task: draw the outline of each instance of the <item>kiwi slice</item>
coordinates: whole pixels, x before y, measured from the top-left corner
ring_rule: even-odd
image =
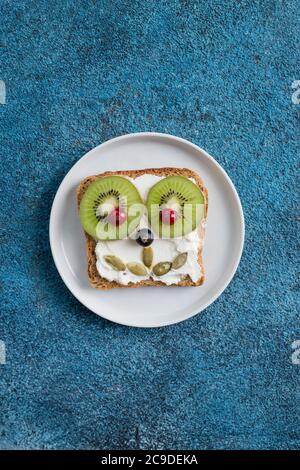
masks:
[[[160,237],[167,238],[171,238],[183,236],[193,231],[200,223],[204,214],[204,196],[200,189],[190,180],[182,176],[168,176],[157,183],[151,188],[148,194],[147,201],[148,218],[152,228]],[[176,215],[176,221],[172,224],[163,223],[160,216],[163,209],[171,209],[175,211]]]
[[[86,232],[96,239],[103,240],[113,240],[125,238],[136,228],[144,211],[144,208],[140,194],[134,185],[127,179],[120,176],[108,176],[99,179],[90,184],[87,189],[82,198],[79,211],[81,224]],[[108,213],[116,209],[121,210],[125,217],[125,222],[119,225],[109,223]]]

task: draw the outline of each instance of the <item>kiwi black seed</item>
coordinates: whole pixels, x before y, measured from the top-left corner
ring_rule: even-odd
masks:
[[[142,199],[136,187],[128,179],[118,176],[109,176],[100,178],[90,184],[83,196],[80,205],[80,220],[83,227],[86,232],[96,239],[109,240],[120,239],[125,237],[136,228],[142,215],[143,211]],[[108,209],[118,208],[126,213],[127,217],[126,223],[117,227],[112,225],[107,222]],[[137,210],[129,210],[135,205],[137,206]]]

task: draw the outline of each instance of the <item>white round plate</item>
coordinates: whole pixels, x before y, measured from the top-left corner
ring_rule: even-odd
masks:
[[[136,133],[122,136],[103,143],[86,154],[73,166],[61,183],[53,203],[50,218],[50,244],[56,266],[65,284],[75,297],[90,310],[107,319],[125,325],[141,327],[157,327],[176,323],[197,314],[217,299],[232,279],[240,260],[244,241],[244,219],[240,200],[233,184],[228,176],[218,163],[204,151],[195,145],[183,139],[171,135],[155,133]],[[203,252],[206,277],[204,285],[200,287],[146,287],[135,289],[114,289],[110,291],[100,291],[89,287],[86,271],[85,239],[78,217],[75,192],[79,182],[87,176],[110,170],[144,169],[152,167],[184,167],[192,169],[199,173],[208,189],[209,205],[207,227]]]

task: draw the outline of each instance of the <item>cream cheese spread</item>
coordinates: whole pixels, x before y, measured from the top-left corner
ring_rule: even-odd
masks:
[[[120,240],[106,241],[98,241],[95,250],[97,261],[96,266],[100,276],[110,281],[115,281],[123,285],[127,285],[131,282],[136,283],[144,280],[151,279],[163,282],[167,285],[178,284],[185,275],[189,275],[194,282],[200,278],[201,274],[201,269],[198,263],[198,251],[201,241],[197,229],[181,238],[160,239],[156,237],[151,246],[154,252],[154,256],[153,265],[163,261],[171,261],[180,253],[187,252],[188,254],[186,263],[180,268],[176,270],[172,269],[165,275],[158,277],[148,270],[148,274],[144,276],[138,276],[134,274],[127,269],[124,271],[117,271],[104,260],[104,255],[113,255],[121,258],[124,263],[135,262],[141,263],[142,255],[142,248],[133,238],[128,238]],[[135,185],[144,201],[146,200],[148,192],[152,186],[163,178],[157,175],[145,174],[134,179],[128,178]],[[147,216],[144,215],[139,224],[138,229],[149,227]]]

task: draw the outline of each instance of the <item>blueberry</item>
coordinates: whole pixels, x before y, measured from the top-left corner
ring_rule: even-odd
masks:
[[[142,228],[144,229],[140,229],[136,234],[135,239],[138,244],[144,247],[147,247],[151,245],[154,239],[153,233],[152,233],[150,229],[146,228]]]

